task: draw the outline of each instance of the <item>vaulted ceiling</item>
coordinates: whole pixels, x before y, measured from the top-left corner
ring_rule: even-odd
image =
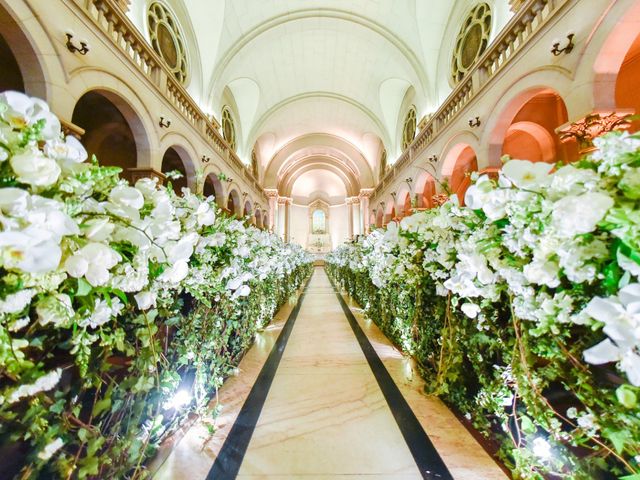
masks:
[[[455,38],[466,15],[478,0],[163,0],[175,13],[188,45],[191,75],[187,88],[200,104],[219,118],[223,106],[230,105],[236,121],[238,154],[247,161],[255,144],[261,164],[265,188],[281,188],[281,193],[299,196],[305,189],[324,190],[327,197],[352,194],[353,189],[373,186],[382,149],[386,149],[391,164],[400,153],[402,119],[408,107],[415,104],[418,119],[437,108],[451,90],[449,74]],[[484,0],[493,7],[493,37],[509,18],[508,0]],[[130,14],[135,23],[145,32],[145,13],[149,0],[134,0]],[[290,174],[298,172],[300,184]]]

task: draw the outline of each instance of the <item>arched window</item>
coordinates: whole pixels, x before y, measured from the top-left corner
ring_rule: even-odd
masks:
[[[417,123],[416,114],[416,110],[413,105],[406,114],[403,128],[402,149],[403,151],[412,143],[415,138]]]
[[[175,18],[165,5],[157,1],[150,4],[147,13],[147,18],[151,45],[155,51],[163,60],[178,81],[185,84],[188,76],[188,63],[184,39],[179,26]]]
[[[222,111],[222,129],[223,137],[229,145],[234,152],[236,149],[236,134],[235,125],[231,111],[229,107],[225,106]]]
[[[458,83],[467,73],[485,51],[488,46],[491,32],[491,26],[492,16],[490,6],[486,3],[478,3],[471,11],[461,27],[456,40],[452,60],[451,77],[454,83]]]

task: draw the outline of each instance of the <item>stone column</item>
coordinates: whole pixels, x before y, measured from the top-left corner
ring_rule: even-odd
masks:
[[[291,207],[293,199],[292,198],[284,197],[285,203],[284,202],[285,209],[284,207],[285,212],[284,217],[285,218],[284,223],[284,240],[289,243],[291,240]]]
[[[567,142],[575,140],[578,142],[580,155],[586,155],[597,149],[592,142],[597,137],[614,130],[623,130],[627,129],[632,125],[626,118],[634,112],[630,110],[623,110],[616,112],[594,112],[575,122],[566,124],[560,127],[556,130],[562,142]]]
[[[353,226],[353,198],[355,197],[347,197],[346,200],[347,213],[348,221],[348,239],[352,241],[354,233]]]
[[[360,209],[361,231],[363,235],[367,235],[370,231],[369,219],[370,215],[369,208],[369,200],[372,195],[374,190],[369,188],[370,189],[361,189],[359,194],[360,204]]]
[[[360,201],[359,197],[353,197],[353,203],[352,207],[353,211],[353,228],[354,238],[357,236],[362,234],[361,220],[360,207]]]
[[[272,233],[277,233],[278,204],[278,193],[277,189],[265,189],[265,194],[268,199],[268,219],[266,224],[266,228]]]
[[[286,205],[287,197],[280,197],[277,199],[278,207],[277,235],[279,235],[281,239],[286,240]]]

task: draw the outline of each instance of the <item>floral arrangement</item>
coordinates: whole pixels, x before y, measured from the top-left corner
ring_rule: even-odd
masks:
[[[310,257],[297,246],[282,243],[277,237],[220,214],[211,198],[204,199],[185,189],[181,198],[149,178],[130,186],[118,176],[120,168],[98,166],[74,137],[62,137],[60,123],[43,101],[7,91],[0,96],[0,452],[4,478],[142,478],[148,476],[143,463],[162,440],[194,412],[208,414],[208,401],[239,361],[257,333],[302,284],[311,271]]]
[[[640,480],[640,160],[640,135],[616,132],[595,140],[598,151],[574,164],[560,165],[508,159],[497,179],[478,175],[466,194],[463,208],[455,197],[440,207],[412,215],[355,243],[341,247],[328,257],[329,272],[365,309],[369,317],[406,352],[416,357],[431,393],[439,395],[469,419],[475,427],[499,444],[498,453],[517,478],[530,479],[556,478],[579,479],[617,478]]]

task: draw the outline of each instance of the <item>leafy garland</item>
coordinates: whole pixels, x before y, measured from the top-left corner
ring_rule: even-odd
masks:
[[[640,479],[640,282],[640,136],[617,132],[596,140],[598,151],[574,165],[553,165],[508,159],[497,180],[481,175],[465,194],[466,207],[459,207],[456,196],[440,208],[418,213],[374,232],[358,243],[343,246],[328,257],[328,271],[365,309],[368,315],[401,349],[417,358],[430,392],[443,398],[470,419],[478,430],[500,443],[499,455],[518,479]]]
[[[120,169],[85,162],[88,154],[74,137],[62,138],[59,122],[45,103],[16,92],[0,93],[0,451],[4,478],[147,478],[144,462],[166,436],[171,433],[193,412],[209,415],[208,401],[239,361],[257,333],[300,286],[311,271],[310,257],[299,247],[282,243],[277,237],[220,214],[211,198],[203,199],[185,190],[182,197],[148,179],[139,180],[133,188],[118,177]]]

